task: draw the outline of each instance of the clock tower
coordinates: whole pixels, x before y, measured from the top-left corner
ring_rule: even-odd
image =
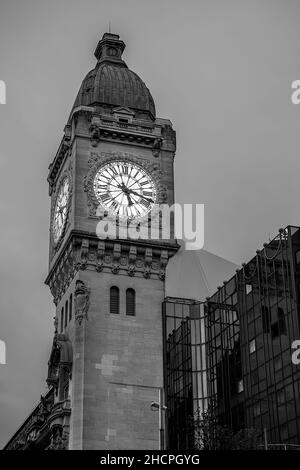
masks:
[[[162,446],[163,436],[160,414],[151,411],[151,402],[163,400],[163,356],[162,303],[164,299],[165,273],[168,260],[176,253],[178,246],[174,239],[156,239],[146,236],[142,228],[149,227],[154,209],[158,204],[172,205],[174,201],[174,183],[173,166],[176,143],[175,133],[169,120],[156,117],[155,105],[149,90],[139,76],[128,68],[122,57],[125,45],[118,35],[105,33],[99,42],[95,51],[96,65],[84,78],[65,128],[63,138],[49,171],[48,179],[51,202],[49,255],[49,271],[46,281],[50,288],[56,308],[54,343],[49,363],[48,384],[54,387],[58,413],[53,418],[69,449],[154,449]],[[118,228],[134,224],[136,236],[128,237],[118,231],[114,237],[99,234],[99,222],[104,223],[114,217]]]

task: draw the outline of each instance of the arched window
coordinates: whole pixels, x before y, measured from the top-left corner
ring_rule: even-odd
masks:
[[[67,299],[65,306],[65,328],[67,327],[68,319],[68,301]]]
[[[112,286],[110,289],[110,313],[115,314],[119,314],[119,288],[115,286]]]
[[[72,294],[70,295],[69,304],[69,321],[71,321],[72,317],[72,303],[73,301]]]
[[[135,314],[135,290],[131,288],[128,288],[126,291],[126,315],[129,315],[134,316]]]
[[[64,309],[62,306],[61,313],[61,329],[60,327],[61,333],[63,332],[64,324]]]

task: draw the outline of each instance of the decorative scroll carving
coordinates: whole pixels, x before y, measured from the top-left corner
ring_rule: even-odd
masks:
[[[132,277],[133,276],[135,275],[136,269],[135,265],[131,264],[128,267],[128,275]]]
[[[151,273],[151,267],[153,258],[152,254],[152,250],[151,248],[147,248],[145,254],[145,265],[143,274],[146,279],[147,279],[150,277]]]
[[[115,245],[114,243],[113,253],[113,257],[112,272],[114,274],[118,274],[118,273],[120,269],[120,265],[121,249],[121,245],[117,243]]]
[[[165,272],[168,261],[168,251],[166,250],[162,250],[160,258],[160,268],[159,277],[162,281],[163,280],[165,279]]]
[[[75,298],[75,320],[80,326],[83,320],[84,319],[88,319],[87,313],[88,313],[89,306],[90,300],[90,289],[86,286],[84,282],[80,280],[76,280],[75,294],[74,292]]]
[[[98,245],[97,253],[96,270],[99,272],[103,271],[104,265],[104,260],[103,262],[105,251],[105,242],[99,240]]]
[[[87,266],[88,259],[89,245],[89,241],[85,239],[83,239],[81,245],[80,255],[80,259],[77,263],[77,269],[85,270]]]

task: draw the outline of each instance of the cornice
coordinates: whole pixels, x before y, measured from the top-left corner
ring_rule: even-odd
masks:
[[[109,116],[92,115],[91,124],[89,128],[91,144],[93,147],[97,147],[100,141],[117,141],[128,144],[149,147],[152,151],[153,157],[159,157],[161,149],[163,145],[163,140],[160,127],[148,123],[143,125],[139,122],[134,121],[127,123],[120,122]]]
[[[59,258],[51,269],[45,282],[50,288],[54,302],[57,305],[74,278],[77,272],[87,270],[92,270],[98,273],[102,272],[139,277],[164,281],[166,268],[169,258],[173,256],[179,248],[177,243],[136,240],[100,240],[93,234],[87,234],[86,232],[73,230],[70,235],[64,249]]]

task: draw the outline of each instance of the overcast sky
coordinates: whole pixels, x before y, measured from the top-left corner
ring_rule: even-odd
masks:
[[[176,201],[205,203],[205,249],[240,264],[254,255],[256,249],[282,226],[300,223],[299,146],[300,107],[291,103],[291,82],[300,78],[300,2],[296,0],[62,0],[0,0],[0,78],[7,84],[7,105],[0,105],[0,205],[1,227],[0,268],[0,338],[7,343],[7,366],[0,365],[0,447],[6,441],[35,405],[45,388],[46,365],[52,340],[54,307],[48,287],[43,284],[47,273],[49,217],[49,201],[46,179],[48,166],[55,155],[70,110],[82,80],[95,63],[93,51],[111,21],[111,32],[119,34],[126,44],[124,57],[129,67],[141,76],[151,91],[155,101],[158,116],[171,119],[177,132],[178,148],[176,158]]]

